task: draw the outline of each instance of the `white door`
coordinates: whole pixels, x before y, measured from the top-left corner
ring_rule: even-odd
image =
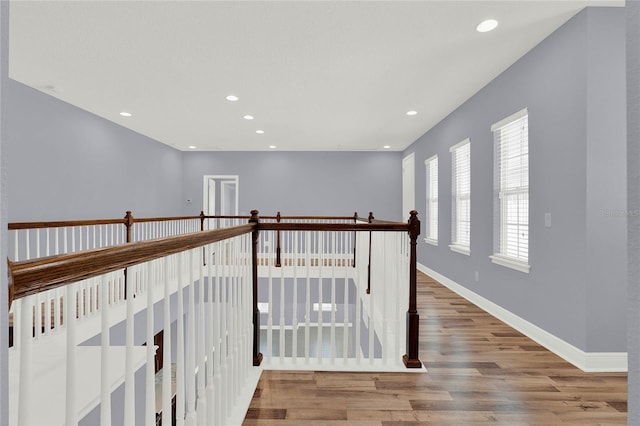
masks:
[[[408,220],[410,211],[415,209],[415,153],[411,153],[403,159],[402,164],[402,222]]]
[[[203,198],[203,210],[207,216],[218,216],[222,215],[229,216],[237,216],[239,203],[239,179],[237,175],[204,175]],[[208,225],[207,229],[213,229],[230,224],[233,220],[216,220],[212,219],[207,221]]]

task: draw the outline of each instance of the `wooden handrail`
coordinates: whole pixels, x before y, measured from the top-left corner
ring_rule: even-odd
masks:
[[[126,220],[121,218],[122,219],[108,219],[86,220],[62,221],[45,221],[23,222],[14,222],[8,224],[8,229],[12,230],[35,229],[48,228],[82,226],[103,225],[110,224],[124,224]]]
[[[198,232],[176,236],[85,251],[62,255],[17,262],[9,261],[10,283],[14,300],[26,296],[58,287],[71,282],[75,282],[149,261],[240,235],[253,232],[256,228],[256,224],[246,224],[238,226],[216,230]]]
[[[260,230],[263,231],[271,230],[275,231],[279,230],[284,231],[371,231],[375,232],[396,231],[408,231],[410,226],[406,223],[395,222],[381,223],[356,223],[358,224],[350,223],[284,223],[260,222]]]

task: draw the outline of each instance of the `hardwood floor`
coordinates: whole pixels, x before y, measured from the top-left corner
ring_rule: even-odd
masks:
[[[627,425],[627,373],[584,373],[529,339],[450,291],[423,274],[418,273],[418,302],[420,317],[420,357],[428,368],[428,373],[355,373],[263,371],[243,425],[375,425],[380,426],[409,425]]]

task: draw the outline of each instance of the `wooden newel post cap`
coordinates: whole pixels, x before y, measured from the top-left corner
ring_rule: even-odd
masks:
[[[257,210],[251,210],[251,218],[248,220],[251,222],[259,222],[259,211]]]
[[[409,234],[414,237],[416,237],[421,234],[420,233],[420,221],[417,216],[418,212],[415,210],[411,210],[410,213],[410,217],[408,221],[409,227]]]
[[[277,222],[279,223],[281,220],[281,215],[280,211],[278,211],[276,217]]]
[[[374,212],[369,212],[368,218],[368,222],[370,223],[375,219],[373,213]]]
[[[125,220],[125,225],[130,226],[133,224],[134,220],[133,216],[131,211],[126,211],[126,214],[124,218]]]
[[[205,216],[204,211],[201,210],[200,214],[200,218],[203,219],[204,219]]]

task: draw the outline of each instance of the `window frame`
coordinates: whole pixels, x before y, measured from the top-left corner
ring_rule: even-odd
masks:
[[[525,108],[491,125],[494,140],[494,253],[489,257],[493,263],[529,274],[530,269],[529,244],[530,229],[529,186],[530,161],[529,156],[529,131],[528,126],[529,116],[528,109]],[[503,138],[499,133],[504,129],[526,118],[526,153],[509,158],[507,156],[509,152],[507,138]],[[516,229],[516,249],[519,254],[522,245],[519,233],[522,228],[526,226],[526,242],[523,246],[526,250],[526,256],[512,256],[507,251],[510,229],[514,225]],[[520,185],[508,184],[508,181],[502,178],[507,170],[522,180],[522,176],[526,173],[526,187],[520,181]],[[508,208],[510,199],[515,199],[517,221],[511,224],[508,219]],[[520,208],[522,203],[526,203],[526,224],[521,221]],[[521,161],[526,155],[526,162]],[[523,137],[518,141],[522,144]]]
[[[450,249],[455,252],[466,255],[470,255],[471,231],[471,143],[470,138],[467,138],[450,148],[452,163],[452,228]],[[460,239],[461,217],[461,208],[463,203],[468,205],[468,209],[464,209],[467,213],[464,222],[467,223],[468,235],[466,243]],[[465,174],[461,173],[461,164],[458,164],[459,157],[458,154],[461,149],[468,149],[468,170]],[[461,194],[459,189],[462,183],[468,188],[468,192]],[[468,179],[468,182],[459,182],[463,178]]]
[[[438,176],[439,170],[438,155],[435,155],[425,160],[426,178],[425,182],[426,184],[426,211],[427,221],[425,242],[429,244],[437,246],[438,244],[438,215],[439,211],[438,190],[439,181]],[[434,181],[435,185],[436,194],[434,198],[433,196]],[[434,174],[432,169],[435,165],[435,179],[433,179]]]

